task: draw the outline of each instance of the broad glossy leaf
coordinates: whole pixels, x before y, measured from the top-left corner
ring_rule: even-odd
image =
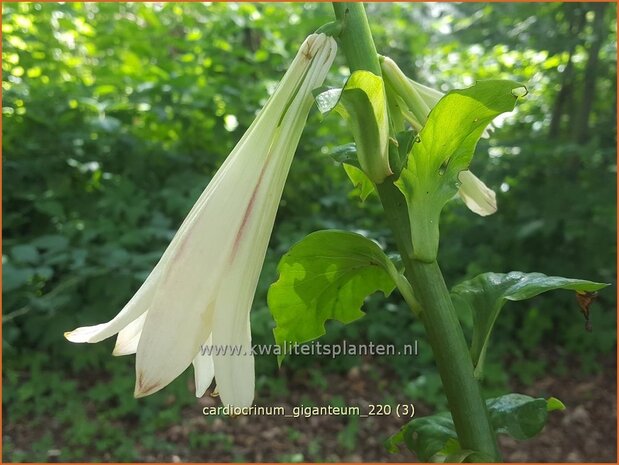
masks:
[[[542,398],[535,398],[520,394],[513,393],[492,399],[488,399],[486,403],[493,427],[497,433],[506,434],[517,440],[522,440],[529,439],[539,434],[547,422],[548,412],[556,410],[564,410],[565,406],[556,398],[551,398],[547,400]],[[557,408],[559,403],[562,408]]]
[[[398,274],[393,264],[376,243],[361,235],[345,231],[330,230],[315,232],[307,236],[301,241],[293,246],[278,264],[279,278],[270,288],[268,294],[268,304],[277,325],[274,332],[276,342],[281,345],[285,342],[292,343],[303,343],[317,338],[325,334],[324,324],[327,320],[334,319],[344,323],[349,323],[363,316],[361,307],[366,297],[379,290],[388,295],[394,290],[395,284],[393,276]]]
[[[432,110],[425,125],[414,141],[406,166],[402,171],[396,184],[405,196],[409,209],[415,258],[426,261],[435,260],[438,248],[440,212],[447,201],[451,199],[458,191],[458,174],[468,168],[478,141],[487,126],[494,118],[502,113],[512,110],[518,97],[527,92],[523,85],[513,81],[499,80],[480,81],[470,88],[451,91],[442,98]]]
[[[484,273],[472,279],[459,284],[452,289],[451,293],[454,303],[458,308],[459,312],[472,315],[473,325],[473,332],[471,350],[476,375],[480,376],[483,369],[483,361],[490,336],[495,322],[504,304],[508,301],[518,301],[528,299],[550,290],[563,289],[579,292],[594,292],[608,285],[584,280],[550,276],[540,273],[511,272],[507,274],[497,273]]]

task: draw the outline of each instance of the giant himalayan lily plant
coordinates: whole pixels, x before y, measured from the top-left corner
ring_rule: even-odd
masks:
[[[336,54],[335,40],[323,34],[313,34],[306,39],[275,92],[196,202],[161,258],[144,283],[119,314],[107,323],[77,329],[64,335],[70,342],[95,344],[118,333],[114,355],[136,354],[136,373],[135,396],[140,397],[157,392],[177,377],[193,362],[197,397],[202,396],[215,377],[222,403],[236,407],[251,406],[254,395],[254,363],[251,347],[249,313],[286,178],[313,100],[311,91],[322,84]],[[237,353],[228,353],[200,351],[203,345],[234,347]]]
[[[381,55],[380,60],[381,67],[388,89],[393,90],[391,97],[397,99],[397,103],[406,119],[416,132],[420,132],[426,122],[431,111],[445,94],[408,78],[394,61],[388,57]],[[469,170],[461,171],[458,177],[460,184],[458,194],[468,208],[475,213],[481,216],[489,216],[497,211],[496,193],[486,186],[482,181]],[[489,132],[486,128],[482,137],[489,137]]]

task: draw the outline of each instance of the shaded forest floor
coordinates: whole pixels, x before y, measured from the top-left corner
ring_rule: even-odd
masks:
[[[411,462],[414,456],[406,452],[388,454],[383,447],[383,440],[407,421],[394,415],[360,418],[344,416],[314,416],[310,418],[287,418],[279,416],[223,417],[204,417],[202,407],[217,406],[220,400],[205,395],[196,405],[184,409],[181,422],[159,432],[156,440],[174,445],[175,451],[168,453],[154,453],[149,450],[139,450],[142,461],[184,462],[233,461],[290,461],[354,462],[369,461]],[[567,405],[565,412],[553,412],[549,423],[537,439],[520,443],[505,437],[500,438],[506,462],[616,462],[616,362],[612,359],[605,362],[603,372],[583,380],[570,377],[545,377],[529,387],[513,385],[513,391],[536,396],[555,395]],[[359,406],[363,414],[369,404],[375,402],[394,404],[407,401],[385,391],[390,382],[385,377],[372,382],[370,371],[377,369],[368,365],[352,369],[346,376],[328,376],[328,384],[322,389],[308,386],[307,373],[291,377],[288,393],[278,405],[284,406],[289,413],[293,406],[306,405],[322,406],[332,404],[333,397],[339,397],[345,406]],[[44,430],[32,431],[28,424],[7,422],[4,426],[4,437],[10,436],[13,450],[28,451],[29,446]],[[62,444],[55,444],[49,458],[63,461]],[[421,402],[415,402],[416,416],[426,415],[432,412]],[[132,424],[117,424],[118,428],[131,429]],[[115,461],[114,457],[103,456],[104,461]],[[5,456],[3,461],[11,461],[11,456]]]
[[[611,356],[603,365],[603,372],[585,379],[575,379],[571,376],[557,377],[545,377],[528,387],[513,386],[513,390],[534,396],[547,392],[562,400],[567,407],[565,411],[551,413],[549,422],[541,434],[532,440],[520,443],[504,436],[501,441],[506,461],[515,462],[606,462],[617,463],[617,402],[616,367],[615,358]]]

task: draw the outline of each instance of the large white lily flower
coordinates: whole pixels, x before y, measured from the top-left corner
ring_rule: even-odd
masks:
[[[249,313],[286,178],[313,100],[311,91],[322,84],[335,56],[336,46],[334,39],[323,34],[313,34],[306,39],[275,92],[206,188],[184,221],[160,260],[141,287],[117,316],[107,323],[77,329],[64,334],[69,341],[95,343],[118,333],[114,355],[136,354],[136,374],[135,397],[141,397],[159,391],[177,377],[193,362],[196,380],[196,396],[202,396],[215,377],[220,396],[224,405],[251,406],[254,395],[254,363],[251,347]],[[212,354],[201,355],[201,346],[219,346]]]
[[[403,115],[417,133],[425,124],[432,109],[445,94],[440,91],[433,89],[408,78],[393,60],[385,56],[380,56],[381,67],[386,80],[393,88],[402,101]],[[476,176],[469,170],[459,173],[460,186],[458,194],[468,208],[475,213],[482,216],[487,216],[497,212],[496,193],[488,187]],[[488,138],[492,129],[490,124],[481,137]]]

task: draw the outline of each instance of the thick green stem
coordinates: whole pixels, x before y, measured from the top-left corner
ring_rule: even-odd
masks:
[[[443,386],[462,448],[481,452],[468,458],[473,461],[500,461],[500,456],[494,432],[489,420],[478,382],[474,376],[474,369],[465,339],[440,269],[437,263],[425,263],[413,259],[411,270],[408,274],[413,283],[417,283],[416,292],[424,310],[423,319],[428,339],[432,347],[437,365],[443,382]]]
[[[393,183],[395,179],[391,178],[376,186],[387,218],[406,269],[406,276],[413,285],[423,310],[422,317],[429,342],[432,348],[455,425],[461,447],[478,452],[468,457],[469,461],[499,461],[500,457],[494,432],[490,423],[478,383],[474,376],[473,365],[465,339],[441,272],[437,262],[427,263],[414,260],[407,206],[404,197]],[[351,71],[366,70],[381,76],[381,70],[363,3],[333,3],[336,17],[344,26],[340,35],[341,45]]]
[[[342,31],[340,35],[341,42],[340,44],[346,58],[351,71],[362,70],[370,71],[376,75],[381,76],[381,69],[376,49],[366,16],[365,9],[362,3],[342,2],[334,2],[333,6],[336,18],[342,25]]]

